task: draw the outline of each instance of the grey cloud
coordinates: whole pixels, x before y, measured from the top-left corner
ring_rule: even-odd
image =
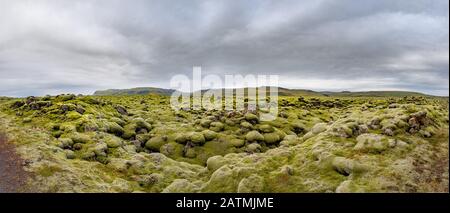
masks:
[[[168,87],[170,78],[176,74],[184,73],[189,74],[193,65],[202,65],[204,74],[280,74],[280,86],[286,86],[322,90],[373,90],[392,89],[420,91],[440,95],[448,95],[449,43],[449,23],[448,0],[401,0],[397,1],[383,0],[364,1],[350,0],[334,1],[330,0],[280,1],[163,1],[149,0],[57,1],[53,0],[31,1],[0,1],[0,95],[16,96],[54,94],[62,92],[90,93],[97,89],[148,86]]]

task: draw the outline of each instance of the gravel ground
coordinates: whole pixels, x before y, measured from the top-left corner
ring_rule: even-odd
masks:
[[[0,133],[0,193],[19,192],[23,191],[23,188],[25,185],[28,174],[23,170],[22,166],[23,160],[15,153],[13,145],[7,142],[7,138],[4,134]]]

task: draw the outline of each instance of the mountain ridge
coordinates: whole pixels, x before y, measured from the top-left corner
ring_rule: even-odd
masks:
[[[317,96],[324,97],[328,96],[335,97],[397,97],[412,96],[435,97],[441,97],[413,91],[398,91],[394,90],[378,91],[341,91],[337,92],[331,91],[317,91],[306,89],[293,89],[282,87],[278,87],[278,92],[279,96]],[[113,89],[101,90],[95,91],[93,95],[98,96],[106,96],[113,95],[111,96],[126,95],[142,95],[153,94],[164,95],[168,96],[177,90],[171,89],[152,87],[135,87],[137,88],[121,89]],[[207,91],[214,90],[229,90],[232,88],[224,88],[220,89],[208,89],[200,91],[203,93]],[[243,88],[246,90],[249,88]]]
[[[169,95],[176,91],[177,90],[152,87],[135,87],[137,88],[121,89],[116,89],[98,90],[93,93],[94,96],[99,96],[118,95],[137,95],[154,94],[165,95]]]

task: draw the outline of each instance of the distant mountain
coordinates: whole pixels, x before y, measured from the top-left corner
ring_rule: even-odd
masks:
[[[0,101],[5,101],[10,100],[13,98],[9,97],[0,96]]]
[[[138,87],[140,88],[122,89],[112,89],[96,91],[94,95],[99,96],[103,96],[122,95],[138,95],[153,94],[166,95],[170,95],[176,90],[159,88],[149,87]]]
[[[322,92],[323,95],[337,97],[395,97],[414,96],[431,97],[431,95],[429,95],[417,92],[405,91],[365,91],[353,92],[347,91],[344,91],[340,92]]]
[[[279,87],[278,90],[279,95],[282,96],[323,96],[325,95],[320,92],[317,92],[312,90],[298,89],[291,89]]]
[[[319,92],[316,92],[311,90],[295,89],[290,89],[279,87],[278,88],[278,95],[281,96],[325,96]],[[217,91],[222,90],[222,92],[233,90],[236,90],[227,88],[225,89],[211,89],[203,90],[200,92],[204,93],[208,91]],[[247,95],[248,91],[249,88],[244,88],[244,94]],[[268,89],[267,87],[266,90],[267,96],[270,91],[269,87]],[[259,88],[256,88],[257,92]],[[235,91],[233,91],[233,94],[235,94]]]
[[[280,87],[278,89],[278,96],[310,96],[319,97],[324,96],[339,97],[398,97],[411,96],[415,96],[432,97],[429,95],[417,92],[405,91],[369,91],[353,92],[347,91],[335,92],[331,92],[327,91],[323,92],[301,89],[291,89]],[[244,88],[244,93],[247,94],[248,88]],[[222,89],[222,91],[230,90],[232,89]],[[202,94],[203,93],[209,90],[202,90]],[[219,88],[214,90],[220,90]],[[268,92],[268,88],[266,91]]]
[[[311,90],[299,89],[291,89],[280,87],[279,86],[278,91],[279,96],[310,96],[319,97],[323,96],[340,97],[394,97],[415,96],[432,97],[429,95],[417,92],[405,91],[364,91],[352,92],[348,91],[336,92],[325,91],[321,92]],[[175,90],[171,89],[167,89],[150,87],[138,87],[140,88],[124,89],[112,89],[97,91],[93,94],[97,96],[122,95],[144,95],[148,94],[171,95]],[[215,90],[221,90],[224,92],[232,89],[212,89]],[[244,88],[244,93],[247,94],[248,88]],[[210,90],[202,90],[201,93],[203,93]]]

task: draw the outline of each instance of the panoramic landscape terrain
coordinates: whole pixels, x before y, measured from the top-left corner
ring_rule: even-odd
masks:
[[[278,117],[272,121],[260,121],[258,114],[264,109],[235,111],[217,110],[192,110],[174,111],[170,106],[167,90],[151,88],[99,91],[92,95],[79,95],[65,94],[54,96],[0,99],[0,129],[2,147],[8,145],[19,155],[0,153],[0,157],[13,157],[20,165],[12,165],[14,174],[3,173],[17,185],[16,191],[53,192],[448,192],[449,97],[438,97],[406,92],[346,92],[324,93],[305,90],[292,90],[280,88]]]
[[[0,0],[0,192],[87,193],[210,193],[362,193],[383,192],[396,193],[449,192],[449,0],[189,0],[85,0],[69,1],[47,0]],[[401,201],[387,197],[386,202],[363,200],[358,195],[356,200],[338,201],[327,200],[327,205],[314,205],[334,208],[333,202],[346,209],[361,205],[389,208]],[[300,207],[314,198],[323,203],[322,197],[295,194],[298,198],[273,200],[276,205],[286,207],[289,202]],[[142,203],[128,196],[132,204],[116,203],[126,207],[145,204],[149,208],[164,206],[158,202],[164,200],[174,207],[172,200],[157,197]],[[52,198],[51,203],[69,208],[84,205],[90,207],[88,202],[68,200],[68,205]],[[93,205],[104,204],[113,209],[115,202],[98,202],[92,198]],[[43,205],[39,198],[36,205],[19,200],[31,208]],[[416,194],[417,206],[427,207]],[[267,87],[277,89],[276,97],[271,91]],[[253,89],[265,92],[254,95]],[[408,204],[415,200],[403,199]],[[252,194],[250,200],[260,195]]]

